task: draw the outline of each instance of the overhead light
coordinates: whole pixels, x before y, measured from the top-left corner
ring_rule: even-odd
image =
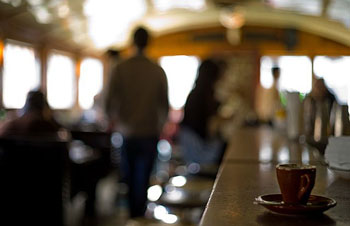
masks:
[[[233,9],[227,10],[227,9],[222,11],[220,15],[220,21],[223,26],[229,29],[236,29],[240,28],[244,25],[245,21],[245,13],[243,8],[241,7],[236,7],[232,10]]]
[[[241,40],[241,35],[240,28],[244,25],[245,21],[245,12],[243,8],[244,7],[236,7],[232,9],[226,9],[222,11],[219,18],[222,25],[227,28],[227,31],[226,36],[227,40],[230,44],[235,45],[239,44]]]
[[[130,26],[142,17],[145,13],[147,8],[144,0],[132,0],[124,1],[106,0],[102,2],[101,0],[87,0],[84,4],[84,13],[87,18],[88,24],[88,32],[91,38],[95,44],[97,48],[104,48],[109,46],[118,42],[125,44],[127,40],[130,28]]]

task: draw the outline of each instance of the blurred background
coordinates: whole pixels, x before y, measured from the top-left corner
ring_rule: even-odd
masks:
[[[183,116],[184,105],[196,79],[198,67],[203,59],[214,57],[225,62],[225,72],[218,84],[215,94],[220,103],[219,114],[223,120],[219,128],[221,136],[228,140],[233,131],[246,126],[270,125],[287,133],[288,113],[291,103],[300,107],[297,130],[297,139],[305,140],[322,151],[328,136],[348,135],[350,131],[348,112],[350,77],[350,0],[127,0],[0,0],[0,125],[15,117],[24,106],[27,94],[31,89],[40,89],[44,93],[57,121],[72,132],[72,138],[69,144],[69,155],[72,172],[72,184],[69,191],[71,197],[65,203],[65,225],[133,225],[127,220],[125,195],[128,189],[119,180],[120,149],[123,141],[121,134],[108,131],[109,126],[101,105],[101,100],[113,64],[131,55],[131,32],[139,25],[146,27],[153,37],[146,53],[164,69],[168,78],[170,111],[168,120],[158,146],[158,157],[148,194],[149,203],[147,213],[148,221],[140,220],[139,225],[198,225],[213,185],[218,165],[205,166],[196,163],[186,164],[176,136]],[[303,101],[311,92],[315,81],[322,77],[329,91],[335,96],[336,102],[332,107],[327,132],[317,131],[317,125],[311,133],[307,133],[307,119],[304,110]],[[272,67],[280,67],[280,74],[277,86],[283,111],[274,114],[271,122],[271,110],[266,102],[268,93],[274,86]],[[93,205],[96,212],[90,217],[86,208],[91,193],[95,194]],[[290,93],[297,93],[297,102],[289,101]],[[112,59],[107,50],[118,51],[118,56]],[[320,124],[315,117],[314,122]]]

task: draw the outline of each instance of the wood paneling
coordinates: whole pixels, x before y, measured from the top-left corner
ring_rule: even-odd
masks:
[[[263,27],[243,27],[241,30],[241,42],[237,45],[231,45],[226,39],[226,29],[221,26],[216,28],[203,29],[186,31],[166,35],[154,38],[148,51],[149,55],[155,58],[167,55],[196,55],[202,58],[212,55],[228,52],[243,51],[253,51],[257,52],[261,55],[307,55],[311,56],[320,55],[350,55],[350,47],[348,47],[330,40],[308,33],[291,29],[282,29]],[[293,42],[294,39],[295,46],[288,44],[288,42]],[[294,37],[289,37],[294,35]]]

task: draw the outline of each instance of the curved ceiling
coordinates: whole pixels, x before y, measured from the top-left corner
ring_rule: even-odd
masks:
[[[238,28],[244,25],[254,25],[276,27],[291,27],[331,39],[350,47],[350,0],[310,0],[306,2],[302,0],[255,0],[251,1],[223,0],[141,0],[116,1],[110,0],[0,0],[0,27],[3,31],[6,23],[17,23],[27,27],[40,28],[43,37],[54,36],[71,41],[94,50],[101,51],[112,46],[119,48],[127,45],[131,31],[137,25],[143,25],[149,28],[155,36],[195,28],[203,28],[224,25],[231,29]]]

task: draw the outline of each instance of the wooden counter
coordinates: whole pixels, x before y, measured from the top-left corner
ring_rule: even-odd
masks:
[[[200,224],[202,226],[249,225],[350,225],[350,185],[349,172],[342,174],[328,169],[318,151],[306,145],[288,141],[282,134],[267,128],[250,128],[240,130],[233,134],[215,183],[211,196],[209,200]],[[332,198],[337,201],[337,206],[325,212],[321,215],[313,216],[289,216],[276,214],[266,209],[262,206],[253,204],[256,197],[265,194],[280,193],[275,172],[275,164],[287,162],[310,164],[316,165],[317,169],[316,184],[311,194],[324,196]]]

